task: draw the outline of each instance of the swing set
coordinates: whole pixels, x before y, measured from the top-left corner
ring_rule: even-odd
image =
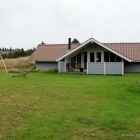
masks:
[[[36,66],[29,71],[19,75],[15,75],[11,77],[17,77],[21,76],[26,77],[27,74],[35,70],[37,67]],[[4,66],[5,69],[8,74],[8,71],[6,67],[5,63],[2,57],[2,52],[0,50],[0,57]]]
[[[5,69],[8,74],[8,71],[6,67],[5,63],[2,57],[2,52],[0,50],[0,57],[1,59]]]

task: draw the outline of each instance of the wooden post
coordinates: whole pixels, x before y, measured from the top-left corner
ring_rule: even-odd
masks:
[[[89,62],[87,62],[87,74],[90,74],[88,72]]]
[[[2,57],[1,50],[0,52],[0,56],[4,66],[7,73],[8,73],[8,71],[5,64],[3,58]]]
[[[106,73],[106,63],[104,61],[104,76]]]

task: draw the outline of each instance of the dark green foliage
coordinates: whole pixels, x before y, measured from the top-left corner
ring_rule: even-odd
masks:
[[[21,49],[17,49],[13,50],[10,46],[10,49],[4,48],[1,49],[0,47],[0,50],[5,51],[10,51],[10,52],[6,54],[2,54],[3,58],[15,58],[27,56],[31,55],[35,50],[35,48],[26,50],[22,49],[24,48]]]
[[[79,40],[78,41],[75,37],[72,42],[73,43],[80,43]]]

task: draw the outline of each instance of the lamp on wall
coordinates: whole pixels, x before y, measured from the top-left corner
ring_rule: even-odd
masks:
[[[91,41],[91,44],[93,44],[93,41]]]

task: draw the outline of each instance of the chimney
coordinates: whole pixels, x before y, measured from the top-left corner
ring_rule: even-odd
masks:
[[[69,38],[68,41],[68,50],[72,49],[71,48],[71,38]]]

